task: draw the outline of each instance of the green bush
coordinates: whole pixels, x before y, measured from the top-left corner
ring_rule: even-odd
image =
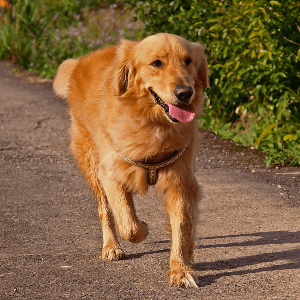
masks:
[[[171,2],[163,0],[154,0],[145,2],[139,2],[135,10],[136,16],[144,23],[142,37],[159,32],[165,32],[177,34],[191,41],[198,41],[205,44],[210,70],[211,89],[206,90],[208,95],[205,114],[199,122],[200,126],[207,128],[224,137],[229,138],[248,146],[252,146],[264,150],[269,156],[266,163],[300,165],[300,121],[300,27],[300,4],[298,0],[273,1],[259,0],[255,1],[243,0],[211,1],[194,1],[175,0]],[[136,1],[128,0],[132,7],[136,7]]]

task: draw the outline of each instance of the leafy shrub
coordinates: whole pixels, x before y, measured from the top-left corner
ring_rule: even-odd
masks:
[[[191,1],[175,0],[171,2],[163,0],[153,0],[145,2],[139,2],[135,10],[136,16],[143,22],[144,26],[141,37],[160,32],[174,33],[192,41],[198,41],[206,45],[211,78],[211,89],[207,90],[208,98],[206,105],[206,113],[199,122],[201,126],[211,129],[218,134],[224,137],[231,138],[245,145],[251,145],[263,150],[272,156],[266,163],[275,163],[299,165],[300,150],[299,146],[300,132],[300,90],[299,86],[300,74],[300,33],[296,27],[300,22],[300,3],[296,0],[287,0],[282,2],[261,0],[254,1],[242,0],[201,1],[195,0]],[[128,0],[132,7],[136,7],[136,1]],[[283,152],[283,160],[274,159]]]

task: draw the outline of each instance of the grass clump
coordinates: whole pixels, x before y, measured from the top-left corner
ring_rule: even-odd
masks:
[[[123,5],[118,5],[110,1],[100,2],[96,0],[79,0],[75,1],[71,0],[54,1],[46,0],[15,0],[2,10],[0,21],[1,30],[0,35],[0,59],[9,59],[23,66],[27,71],[39,73],[43,78],[54,78],[57,68],[62,61],[68,58],[74,58],[79,57],[93,50],[116,43],[120,37],[124,37],[131,38],[134,34],[139,22],[131,23],[131,12]]]

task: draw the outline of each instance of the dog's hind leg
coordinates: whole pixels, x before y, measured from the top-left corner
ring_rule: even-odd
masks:
[[[98,167],[98,163],[97,155],[95,155],[95,146],[86,129],[76,122],[74,118],[72,118],[71,132],[72,138],[71,148],[73,153],[93,192],[99,202],[98,211],[103,233],[103,241],[102,258],[106,260],[118,260],[124,258],[125,256],[118,243],[115,230],[115,226],[111,211],[109,207],[106,195],[99,181],[97,173]]]

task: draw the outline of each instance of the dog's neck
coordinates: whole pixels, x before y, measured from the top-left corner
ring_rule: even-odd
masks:
[[[179,151],[177,151],[162,161],[155,163],[145,163],[138,161],[132,161],[125,157],[120,153],[116,151],[119,156],[129,163],[136,166],[143,168],[147,171],[148,175],[148,184],[153,185],[155,185],[157,181],[158,177],[158,170],[171,164],[177,160],[181,157],[188,147],[190,143],[190,139],[185,147]]]

